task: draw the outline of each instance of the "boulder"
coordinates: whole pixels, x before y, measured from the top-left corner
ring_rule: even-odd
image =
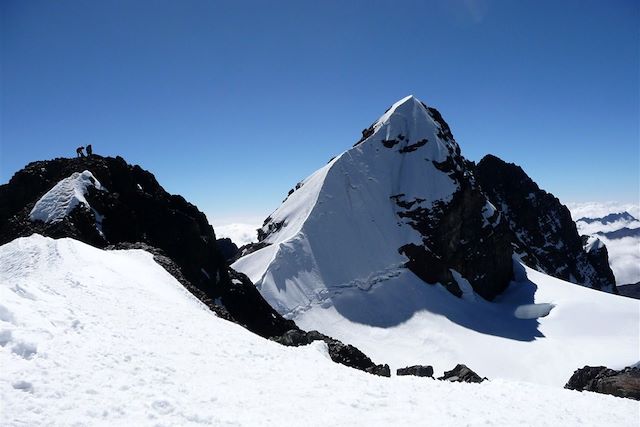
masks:
[[[566,389],[581,391],[588,391],[611,395],[631,399],[640,400],[640,367],[628,367],[622,370],[618,371],[601,366],[593,367],[589,365],[575,371],[565,386]]]
[[[488,378],[482,378],[464,364],[458,364],[454,369],[450,371],[446,371],[443,376],[438,378],[438,380],[444,380],[454,382],[481,383]]]
[[[400,376],[411,375],[421,377],[429,377],[433,378],[434,371],[432,366],[426,365],[415,365],[397,369],[396,375]]]

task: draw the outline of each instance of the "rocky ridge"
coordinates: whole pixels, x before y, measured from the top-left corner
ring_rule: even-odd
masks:
[[[356,348],[325,336],[321,338],[299,329],[293,321],[284,319],[262,297],[248,278],[228,266],[226,258],[233,255],[235,245],[225,240],[217,241],[214,231],[203,213],[180,196],[169,194],[162,188],[151,173],[136,165],[130,165],[122,158],[94,156],[88,158],[62,158],[31,163],[15,174],[7,184],[0,186],[0,245],[21,237],[36,233],[53,238],[70,237],[103,249],[141,249],[153,254],[155,260],[171,274],[189,291],[220,317],[240,324],[253,332],[286,345],[302,345],[280,337],[293,334],[310,342],[319,338],[328,343],[330,355],[334,361],[373,373],[385,372]],[[84,202],[69,205],[69,212],[50,221],[34,219],[34,206],[59,183],[68,178],[81,176],[96,185],[87,185],[83,194],[74,194]],[[55,194],[63,198],[70,195]]]
[[[475,175],[484,192],[500,212],[510,231],[511,240],[515,251],[527,265],[552,276],[574,283],[609,292],[616,292],[615,278],[609,265],[606,247],[602,244],[587,252],[586,241],[582,240],[568,209],[553,195],[543,190],[518,166],[504,161],[492,155],[487,155],[476,166]]]

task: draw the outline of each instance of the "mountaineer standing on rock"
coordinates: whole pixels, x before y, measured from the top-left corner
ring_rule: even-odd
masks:
[[[84,147],[82,146],[80,146],[76,149],[77,157],[85,157],[84,152],[83,153]]]
[[[89,143],[86,147],[86,151],[87,157],[91,157],[93,153],[92,149],[92,145],[90,144]]]

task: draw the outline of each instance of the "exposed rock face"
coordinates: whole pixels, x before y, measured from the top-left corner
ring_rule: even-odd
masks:
[[[266,303],[246,276],[230,270],[216,243],[216,237],[204,214],[180,196],[168,194],[158,183],[153,175],[138,166],[130,166],[121,157],[114,158],[94,156],[90,158],[58,159],[31,163],[14,175],[8,184],[0,186],[0,245],[19,237],[39,233],[53,238],[70,237],[103,248],[110,245],[139,242],[160,250],[179,267],[184,279],[195,289],[201,292],[200,298],[209,306],[222,305],[232,318],[252,331],[264,336],[279,335],[294,327],[293,322],[284,319]],[[104,191],[89,187],[85,196],[92,209],[79,205],[59,222],[49,223],[29,220],[29,213],[39,198],[63,179],[87,169],[102,185]],[[96,215],[101,216],[101,227],[97,227]]]
[[[419,208],[400,211],[398,216],[409,218],[411,226],[420,232],[423,237],[423,245],[407,244],[398,250],[408,257],[407,267],[428,283],[440,283],[456,296],[462,296],[462,290],[452,274],[451,269],[455,270],[469,281],[474,291],[489,301],[502,292],[513,278],[512,262],[511,257],[512,251],[508,228],[499,220],[500,216],[497,212],[490,217],[491,226],[480,213],[486,209],[487,201],[470,175],[456,174],[452,168],[452,176],[456,177],[460,187],[449,204],[436,204],[434,208],[429,210]]]
[[[620,295],[636,299],[640,299],[640,282],[633,284],[620,285],[618,286],[618,290]]]
[[[238,253],[238,248],[236,244],[232,242],[230,238],[220,238],[222,239],[217,239],[216,243],[218,248],[223,256],[228,262],[234,259]]]
[[[450,371],[446,371],[443,376],[438,378],[438,380],[444,380],[454,382],[482,383],[487,378],[482,378],[464,364],[458,364],[454,369]]]
[[[486,197],[481,191],[473,175],[473,165],[464,159],[448,125],[436,109],[420,103],[426,113],[436,124],[436,136],[448,150],[445,161],[430,160],[436,169],[445,174],[454,182],[457,188],[449,201],[437,201],[430,207],[425,207],[421,198],[409,198],[403,193],[391,195],[390,199],[396,204],[398,216],[421,234],[422,244],[410,243],[402,246],[397,250],[409,259],[405,266],[427,283],[440,283],[456,296],[461,296],[463,292],[451,269],[455,270],[468,281],[475,292],[487,299],[492,299],[504,290],[513,277],[510,240],[508,228],[500,222],[500,215],[489,205]],[[400,134],[394,139],[381,141],[384,147],[392,150],[398,144],[397,152],[403,155],[420,155],[419,149],[429,143],[429,138],[417,138],[416,142]]]
[[[531,267],[558,278],[589,287],[609,292],[616,292],[615,279],[609,266],[606,250],[590,255],[583,249],[583,244],[569,211],[557,198],[538,187],[519,166],[505,162],[497,157],[488,155],[481,160],[475,170],[475,175],[484,192],[503,216],[512,233],[513,244],[525,263]]]
[[[396,375],[400,376],[404,376],[409,375],[423,377],[433,377],[433,367],[428,365],[416,365],[397,369]]]
[[[589,391],[617,396],[631,399],[640,400],[640,368],[636,367],[628,367],[619,371],[614,370],[601,366],[596,367],[586,366],[576,370],[565,386],[568,389],[582,391]]]
[[[615,284],[615,277],[610,267],[607,247],[601,240],[594,236],[590,237],[586,236],[582,236],[583,248],[587,255],[587,259],[589,263],[602,279],[609,283]],[[618,292],[617,288],[614,284],[613,290],[616,294]]]
[[[327,345],[331,359],[335,362],[357,369],[365,371],[376,375],[390,377],[390,369],[388,365],[377,365],[368,357],[354,346],[350,345],[346,345],[337,340],[315,331],[306,332],[298,329],[293,329],[280,336],[271,339],[283,345],[292,346],[298,346],[307,345],[315,341],[324,341]]]

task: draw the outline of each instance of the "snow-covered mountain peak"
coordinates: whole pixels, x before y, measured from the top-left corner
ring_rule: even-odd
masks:
[[[234,266],[252,279],[269,302],[282,313],[295,317],[295,312],[313,304],[330,304],[331,296],[337,289],[354,286],[365,289],[392,279],[408,269],[427,283],[441,283],[450,291],[459,296],[472,289],[490,299],[505,288],[512,274],[511,246],[501,233],[495,232],[500,223],[500,216],[474,182],[472,170],[462,156],[448,126],[438,111],[425,105],[412,95],[395,103],[363,133],[362,140],[294,187],[282,204],[265,222],[259,233],[260,249],[241,258]],[[463,243],[454,247],[449,243],[453,240]]]
[[[453,153],[459,154],[460,152],[448,126],[438,111],[426,105],[413,95],[409,95],[393,104],[373,125],[363,131],[363,138],[355,145],[368,144],[381,144],[385,147],[403,154],[419,150],[431,160],[440,162],[445,161],[446,157]]]

